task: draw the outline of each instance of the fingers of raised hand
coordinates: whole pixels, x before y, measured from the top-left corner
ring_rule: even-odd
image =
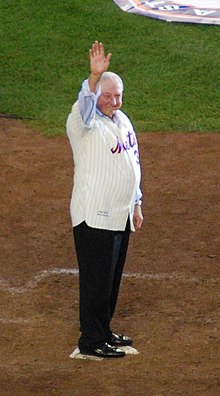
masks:
[[[90,48],[90,53],[93,57],[94,56],[104,55],[104,47],[102,43],[97,41],[95,41],[92,45],[91,50]]]

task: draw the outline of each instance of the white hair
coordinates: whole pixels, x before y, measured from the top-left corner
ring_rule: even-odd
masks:
[[[115,82],[119,84],[123,92],[124,87],[123,84],[123,82],[120,76],[115,73],[108,71],[103,73],[100,79],[100,83],[101,83],[107,80],[112,80],[110,81]]]

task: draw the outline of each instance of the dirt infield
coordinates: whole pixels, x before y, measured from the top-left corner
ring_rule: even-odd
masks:
[[[220,394],[220,270],[219,266],[220,248],[219,218],[220,208],[220,170],[218,165],[220,149],[220,139],[218,134],[155,134],[138,134],[142,164],[144,201],[143,210],[145,217],[143,228],[132,236],[113,329],[131,335],[140,354],[117,360],[104,360],[99,362],[70,359],[69,354],[75,349],[79,333],[78,310],[78,283],[77,266],[72,239],[69,210],[72,176],[72,154],[66,137],[47,138],[29,129],[20,121],[0,119],[1,210],[0,323],[0,396],[52,395],[69,396],[150,396],[205,395],[216,396]]]

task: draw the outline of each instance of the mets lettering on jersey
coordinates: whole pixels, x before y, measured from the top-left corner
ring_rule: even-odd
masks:
[[[111,148],[111,151],[113,154],[118,153],[118,154],[124,151],[130,150],[131,149],[135,146],[137,146],[137,140],[133,131],[132,132],[128,131],[125,141],[120,142],[119,138],[117,136],[117,142],[116,146]],[[136,160],[139,165],[140,163],[139,158],[138,149],[136,149],[135,148],[134,153],[136,156]]]
[[[71,215],[73,227],[84,221],[91,227],[113,230],[124,230],[125,228],[128,216],[130,216],[131,228],[134,231],[132,219],[133,215],[135,201],[140,200],[142,195],[140,188],[140,168],[137,139],[131,123],[125,114],[119,110],[117,112],[117,124],[107,117],[95,114],[89,125],[84,124],[79,110],[78,101],[73,106],[67,121],[67,133],[69,138],[73,153],[75,167],[74,170],[74,178],[71,202]]]

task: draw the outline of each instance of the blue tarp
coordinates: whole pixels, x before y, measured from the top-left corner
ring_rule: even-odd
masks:
[[[220,25],[220,0],[191,0],[186,1],[182,0],[178,1],[163,1],[155,0],[149,1],[127,0],[113,0],[123,11],[142,15],[153,18],[164,20],[168,22],[181,22],[190,23],[211,24]]]

